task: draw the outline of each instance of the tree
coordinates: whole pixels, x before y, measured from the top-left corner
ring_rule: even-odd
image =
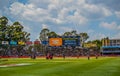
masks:
[[[26,41],[30,39],[29,37],[30,35],[31,34],[25,31],[23,31],[23,27],[24,28],[19,22],[14,22],[13,25],[9,26],[11,25],[7,25],[8,21],[7,17],[4,17],[4,16],[0,18],[0,39],[3,40],[10,40],[8,41],[13,40],[18,41],[22,40],[20,41]]]
[[[0,40],[4,40],[5,39],[6,40],[7,26],[8,20],[7,18],[3,16],[3,17],[0,18]]]
[[[93,43],[97,43],[96,44],[98,48],[99,50],[102,45],[102,41],[100,40],[93,40]]]
[[[29,41],[30,40],[29,35],[30,37],[30,33],[26,32],[27,31],[23,31],[23,41]]]
[[[55,37],[60,36],[57,34],[53,31],[52,31],[48,33],[48,36]]]
[[[73,30],[69,32],[66,32],[62,35],[65,36],[77,36],[78,35],[76,30]]]
[[[8,21],[7,17],[4,16],[0,18],[0,25],[2,26],[6,26],[8,22]]]
[[[89,37],[87,33],[81,33],[79,34],[81,38],[82,47],[84,47],[84,43]]]
[[[71,35],[73,36],[77,36],[78,35],[76,30],[72,30],[74,31],[71,31]]]
[[[9,40],[22,41],[26,41],[30,39],[30,37],[29,39],[30,33],[28,33],[25,31],[23,31],[23,27],[24,28],[19,22],[14,22],[13,25],[10,26],[8,31],[9,33]]]
[[[48,41],[48,36],[50,31],[48,30],[50,29],[44,28],[46,29],[42,29],[40,33],[40,38],[39,36],[40,41]],[[46,45],[41,45],[41,51],[45,52],[46,50]]]
[[[65,36],[71,36],[71,32],[66,32],[62,35]]]
[[[48,41],[48,39],[49,29],[45,28],[46,29],[42,29],[40,33],[40,37],[39,37],[41,41]]]
[[[102,41],[100,40],[92,40],[94,41],[89,41],[86,43],[91,43],[91,45],[94,44],[97,46],[91,47],[89,48],[92,49],[95,55],[101,54],[100,53],[100,49],[102,45]]]

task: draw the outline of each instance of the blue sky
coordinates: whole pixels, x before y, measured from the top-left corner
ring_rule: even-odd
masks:
[[[87,32],[90,37],[89,40],[100,39],[105,37],[114,38],[120,38],[120,0],[0,0],[0,16],[6,16],[9,20],[9,24],[11,24],[16,21],[18,21],[24,26],[24,30],[31,33],[31,37],[30,35],[32,41],[36,39],[38,39],[40,31],[44,28],[47,28],[61,35],[62,34],[67,31],[77,30],[78,33],[83,32]]]

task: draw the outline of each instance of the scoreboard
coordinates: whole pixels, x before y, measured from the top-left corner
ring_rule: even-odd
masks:
[[[80,36],[63,36],[63,46],[80,46]]]

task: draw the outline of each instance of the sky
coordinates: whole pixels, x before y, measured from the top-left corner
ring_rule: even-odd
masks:
[[[109,37],[111,39],[115,38],[120,39],[120,0],[0,0],[0,17],[2,16],[6,16],[9,20],[9,22],[10,26],[13,22],[18,21],[24,26],[24,30],[32,34],[30,37],[32,41],[33,41],[39,38],[39,34],[43,28],[47,28],[51,31],[55,31],[56,33],[61,35],[65,32],[76,30],[78,34],[79,33],[83,32],[87,32],[89,36],[89,39],[87,40],[101,39],[105,37]]]

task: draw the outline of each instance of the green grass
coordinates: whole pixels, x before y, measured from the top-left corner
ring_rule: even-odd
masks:
[[[87,58],[78,58],[80,59],[74,58],[70,58],[64,59],[60,58],[56,58],[52,60],[47,60],[43,58],[41,58],[34,60],[27,58],[26,59],[16,58],[8,59],[8,61],[2,61],[1,60],[0,65],[7,64],[24,63],[32,63],[32,65],[21,66],[7,67],[0,67],[0,76],[120,76],[120,57],[102,57],[97,59],[93,58],[89,59],[91,60],[87,60]]]

